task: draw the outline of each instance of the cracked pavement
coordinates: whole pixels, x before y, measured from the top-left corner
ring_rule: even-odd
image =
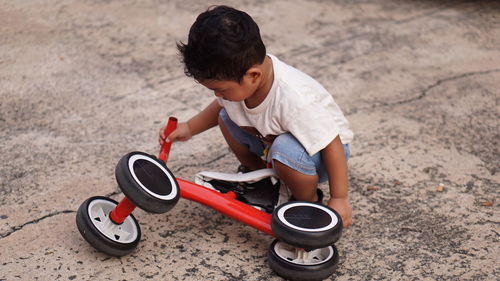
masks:
[[[169,115],[185,121],[211,101],[214,95],[185,76],[174,45],[185,38],[195,16],[208,7],[206,1],[130,1],[51,1],[42,2],[20,1],[0,1],[0,219],[0,280],[281,280],[267,266],[267,250],[272,238],[201,205],[183,200],[169,213],[157,215],[138,210],[134,211],[144,233],[136,252],[121,258],[111,258],[97,252],[82,239],[75,225],[75,211],[86,198],[96,195],[105,195],[119,201],[122,197],[114,178],[114,167],[122,155],[135,150],[157,154],[157,132]],[[347,116],[355,133],[349,162],[351,202],[354,210],[353,224],[337,244],[340,252],[340,267],[330,280],[496,280],[500,274],[498,254],[500,250],[499,173],[500,3],[496,1],[403,1],[389,0],[367,1],[319,0],[265,1],[257,0],[252,2],[228,1],[223,2],[247,11],[258,23],[269,52],[315,77],[330,91]],[[201,170],[232,172],[238,166],[218,130],[210,130],[184,143],[175,143],[168,164],[177,177],[190,180]],[[436,189],[439,184],[445,185],[441,193]]]

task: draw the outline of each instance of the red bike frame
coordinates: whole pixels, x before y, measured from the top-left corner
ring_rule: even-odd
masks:
[[[182,197],[189,200],[201,203],[218,211],[223,214],[235,219],[264,232],[274,236],[270,226],[271,218],[271,214],[266,213],[248,205],[236,199],[236,194],[231,191],[224,194],[190,182],[177,178],[178,184],[179,182]]]
[[[266,233],[274,236],[270,226],[271,220],[271,214],[261,211],[242,202],[236,199],[236,195],[234,192],[220,193],[200,185],[178,178],[177,178],[180,188],[180,197],[203,204],[216,210],[225,215],[237,220]],[[131,213],[135,206],[125,197],[115,208],[110,215],[113,221],[120,223]],[[166,163],[170,152],[171,142],[164,142],[158,158]],[[170,116],[163,135],[167,136],[174,131],[177,125],[177,119]]]

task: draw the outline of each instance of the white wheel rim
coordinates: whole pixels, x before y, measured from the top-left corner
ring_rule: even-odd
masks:
[[[324,206],[316,204],[304,202],[297,202],[295,203],[290,203],[280,208],[277,214],[279,220],[287,226],[291,228],[303,231],[310,232],[317,232],[324,231],[330,229],[334,227],[338,224],[338,219],[334,212]],[[297,226],[288,221],[285,217],[285,212],[290,209],[294,207],[298,207],[299,206],[308,206],[314,208],[321,209],[330,216],[331,222],[326,226],[319,228],[305,228]]]
[[[282,259],[294,264],[306,266],[311,265],[316,265],[324,263],[328,261],[332,258],[334,254],[334,250],[332,246],[330,246],[309,251],[309,252],[299,248],[290,245],[280,241],[278,241],[274,246],[274,250],[277,255]]]
[[[137,226],[135,222],[130,215],[126,218],[122,224],[118,225],[111,221],[109,217],[110,212],[114,209],[117,204],[113,202],[107,200],[101,199],[96,199],[91,201],[88,208],[88,213],[91,220],[94,226],[103,234],[108,238],[115,242],[126,244],[126,243],[130,243],[136,240],[138,235],[138,230]]]
[[[132,175],[134,179],[144,191],[156,198],[163,200],[170,200],[174,199],[177,195],[177,186],[175,180],[165,168],[157,162],[146,156],[141,154],[135,154],[130,157],[128,163],[129,170]],[[144,160],[154,164],[160,169],[161,169],[168,178],[170,182],[172,188],[170,193],[166,195],[157,194],[146,188],[138,178],[133,168],[134,163],[138,160]]]

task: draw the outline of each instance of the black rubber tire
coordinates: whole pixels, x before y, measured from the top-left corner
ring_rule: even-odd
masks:
[[[338,241],[341,236],[342,230],[342,221],[337,212],[327,206],[317,203],[298,201],[293,201],[281,205],[273,211],[271,222],[271,227],[273,232],[279,240],[283,241],[291,245],[307,249],[313,249],[322,248],[333,244]],[[291,227],[290,225],[309,230],[308,231]],[[288,226],[282,219],[288,220]],[[324,211],[329,210],[330,212]],[[326,229],[322,228],[329,227]]]
[[[93,200],[100,199],[109,201],[117,205],[116,201],[106,197],[98,196],[94,196],[84,201],[80,206],[77,212],[76,218],[76,222],[79,232],[87,242],[97,250],[108,255],[118,257],[126,255],[133,251],[137,246],[140,240],[141,236],[140,226],[134,216],[131,213],[130,215],[137,228],[137,237],[133,242],[127,243],[120,243],[112,240],[107,237],[94,226],[88,212],[89,205]]]
[[[336,247],[333,245],[327,246],[332,248],[334,252],[332,257],[320,264],[308,265],[302,265],[293,263],[280,257],[275,250],[275,245],[280,241],[275,238],[270,247],[268,253],[268,263],[271,269],[280,276],[288,280],[299,281],[309,281],[324,280],[333,274],[337,269],[339,259],[339,255]]]
[[[155,156],[140,152],[131,152],[121,158],[116,167],[115,172],[116,179],[120,188],[128,199],[132,201],[138,207],[148,212],[155,213],[165,213],[174,207],[180,198],[180,190],[178,182],[172,172],[168,169],[163,161],[157,159]],[[154,189],[149,187],[148,190],[158,196],[165,196],[176,195],[172,198],[164,199],[156,197],[149,193],[135,180],[132,172],[129,167],[129,160],[136,155],[145,158],[139,160],[144,161],[139,167],[137,172],[141,172],[143,180],[155,185]],[[151,171],[158,173],[154,176],[149,176]],[[160,169],[154,163],[158,164],[166,170]],[[145,165],[149,165],[149,171],[146,171]],[[139,161],[133,162],[133,166]],[[170,177],[165,174],[165,172],[170,175]]]

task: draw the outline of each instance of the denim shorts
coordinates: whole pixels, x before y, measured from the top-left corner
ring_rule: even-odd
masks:
[[[276,160],[303,174],[310,175],[318,175],[320,183],[328,180],[328,176],[325,165],[322,160],[321,151],[311,156],[307,152],[298,140],[291,133],[285,133],[278,136],[271,145],[269,152],[271,159]],[[237,142],[247,146],[251,152],[261,157],[265,148],[265,144],[255,136],[252,135],[243,130],[230,119],[225,109],[222,109],[219,114],[220,119],[221,118],[229,132]],[[349,144],[343,144],[346,161],[350,156]]]

